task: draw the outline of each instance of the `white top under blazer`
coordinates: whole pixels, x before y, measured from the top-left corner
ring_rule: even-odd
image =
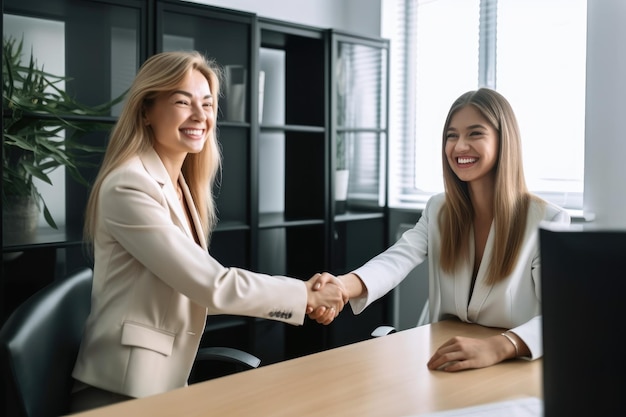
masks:
[[[395,244],[353,272],[359,276],[367,288],[367,295],[350,301],[353,312],[358,315],[370,304],[394,288],[418,265],[427,259],[429,263],[429,312],[432,323],[454,316],[465,322],[476,323],[484,326],[511,329],[529,346],[532,360],[541,357],[543,353],[542,338],[540,278],[539,226],[543,221],[570,224],[570,216],[565,210],[548,202],[544,205],[533,201],[529,207],[526,229],[518,261],[512,273],[502,281],[494,285],[486,284],[486,276],[494,243],[494,224],[490,229],[482,261],[478,271],[473,292],[470,297],[474,255],[474,239],[472,230],[469,240],[469,260],[454,273],[446,273],[440,267],[440,232],[437,218],[445,199],[445,194],[441,193],[430,198],[419,220],[413,228],[405,232]]]
[[[198,214],[182,174],[179,179],[190,212],[191,222],[199,237],[200,244],[196,243],[168,173],[156,152],[151,148],[147,152],[128,161],[108,175],[100,188],[94,247],[95,258],[91,313],[88,319],[73,375],[78,380],[102,389],[135,397],[143,397],[185,386],[195,359],[207,316],[213,314],[232,314],[265,318],[297,325],[303,324],[307,302],[307,291],[303,281],[255,273],[242,269],[224,267],[209,254]]]

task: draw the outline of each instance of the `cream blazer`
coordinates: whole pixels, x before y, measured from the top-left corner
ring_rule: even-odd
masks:
[[[304,322],[307,297],[304,281],[255,273],[242,269],[224,267],[208,254],[206,238],[202,235],[199,217],[182,174],[179,181],[191,212],[192,223],[200,236],[201,245],[196,244],[168,174],[157,153],[151,148],[146,154],[135,157],[114,171],[104,181],[100,192],[94,247],[95,257],[92,305],[73,375],[78,380],[96,387],[134,397],[143,397],[185,386],[203,333],[207,314],[235,314],[276,320],[299,326]]]
[[[513,272],[504,280],[494,285],[485,283],[487,270],[493,250],[495,236],[493,223],[489,233],[483,258],[476,279],[475,286],[470,299],[470,291],[474,254],[474,237],[470,236],[470,260],[452,275],[439,269],[440,248],[440,232],[437,220],[438,214],[445,200],[444,193],[431,197],[414,228],[405,232],[397,242],[385,251],[354,271],[363,281],[368,290],[366,296],[350,301],[353,312],[358,315],[370,304],[394,288],[418,265],[428,258],[429,266],[429,312],[432,323],[452,316],[466,322],[477,323],[485,326],[511,329],[529,346],[533,360],[543,355],[542,339],[539,248],[538,235],[539,225],[542,221],[570,224],[570,216],[566,211],[550,203],[544,206],[535,202],[529,207],[528,219],[523,244],[518,262]]]

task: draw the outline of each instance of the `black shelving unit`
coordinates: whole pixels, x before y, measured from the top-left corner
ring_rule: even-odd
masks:
[[[330,29],[330,70],[333,81],[331,85],[330,121],[331,145],[330,172],[334,173],[340,168],[347,169],[349,173],[347,196],[341,207],[335,200],[338,175],[331,175],[329,212],[331,237],[329,241],[331,271],[337,274],[348,273],[387,248],[388,209],[387,198],[388,93],[389,41],[385,39],[364,37]],[[390,323],[392,311],[391,296],[386,296],[374,303],[358,316],[344,311],[330,327],[328,345],[334,347],[367,339],[373,328],[372,323]]]
[[[306,280],[327,265],[328,218],[326,189],[328,181],[327,171],[328,137],[327,123],[328,75],[326,68],[327,35],[324,30],[269,19],[259,18],[257,29],[258,74],[264,74],[262,112],[259,116],[258,142],[259,150],[259,249],[259,268],[264,272],[290,276]],[[284,329],[285,357],[289,358],[321,350],[325,347],[325,338],[319,336],[319,325],[307,321],[304,326],[298,327],[281,325]]]
[[[4,15],[62,23],[64,35],[55,46],[64,51],[66,74],[74,79],[66,88],[87,104],[96,104],[113,99],[128,87],[141,63],[155,52],[183,49],[199,51],[214,59],[225,71],[218,119],[218,136],[223,156],[223,169],[220,183],[215,190],[219,221],[208,250],[225,266],[235,266],[270,274],[285,275],[305,280],[320,271],[345,272],[383,250],[387,244],[387,191],[386,178],[388,41],[260,17],[251,13],[174,0],[4,0]],[[208,320],[204,344],[225,344],[255,353],[266,364],[367,338],[371,329],[389,320],[390,303],[385,297],[358,317],[353,317],[348,308],[332,326],[322,326],[307,319],[304,326],[295,327],[268,320],[216,315]],[[2,245],[3,254],[24,252],[16,261],[3,261],[2,312],[7,315],[21,298],[37,290],[36,286],[13,287],[26,277],[41,276],[40,287],[70,270],[90,263],[83,250],[81,233],[88,189],[68,179],[65,185],[66,225],[58,231],[42,228],[35,240],[11,246]],[[337,213],[333,191],[337,142],[342,135],[357,151],[349,159],[353,168],[345,213]],[[362,69],[347,74],[365,98],[361,104],[338,97],[336,68],[339,59]],[[90,144],[105,145],[106,133],[83,138]],[[345,115],[366,112],[368,117],[348,122]],[[94,179],[96,167],[83,170],[87,179]],[[119,115],[119,106],[111,113],[111,123]]]
[[[125,75],[135,72],[148,53],[150,28],[148,23],[150,12],[150,5],[146,0],[108,1],[51,0],[44,2],[35,0],[3,0],[3,35],[9,34],[18,39],[35,39],[44,49],[55,50],[68,78],[65,88],[66,92],[87,105],[95,105],[107,102],[118,96],[130,86],[131,78]],[[34,292],[51,282],[82,266],[90,266],[91,262],[82,245],[82,231],[84,212],[89,190],[66,175],[65,184],[65,222],[57,230],[42,226],[31,241],[17,242],[10,245],[2,243],[3,252],[0,315],[2,324],[15,307]],[[86,158],[93,166],[84,166],[79,169],[86,180],[92,181],[95,177],[102,154],[95,154]],[[99,132],[84,136],[81,140],[86,144],[105,147],[106,133]],[[114,123],[120,107],[116,105],[108,118],[99,118],[93,121]]]

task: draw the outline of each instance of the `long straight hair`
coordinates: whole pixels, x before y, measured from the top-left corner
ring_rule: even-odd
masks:
[[[487,282],[492,284],[501,281],[512,272],[519,257],[527,221],[529,205],[532,200],[544,201],[528,192],[523,169],[521,141],[517,120],[509,102],[500,94],[492,89],[481,88],[461,95],[452,105],[445,121],[442,138],[442,153],[443,173],[446,199],[438,219],[441,232],[441,268],[447,272],[454,272],[463,262],[469,260],[469,247],[470,233],[474,216],[474,210],[470,200],[468,184],[458,178],[450,166],[445,153],[446,135],[451,119],[461,108],[472,106],[477,109],[498,132],[499,142],[499,151],[495,167],[495,191],[493,205],[495,232],[495,238],[492,255],[487,275]]]
[[[144,110],[150,106],[156,97],[163,93],[174,91],[181,83],[190,70],[197,70],[204,75],[208,82],[213,98],[214,113],[216,118],[212,127],[207,133],[207,140],[203,149],[198,153],[187,155],[182,167],[182,172],[188,185],[201,220],[203,232],[208,240],[216,222],[216,212],[214,198],[212,192],[214,182],[221,166],[221,156],[216,134],[218,107],[218,99],[220,92],[221,69],[212,61],[195,51],[183,52],[178,51],[156,54],[146,60],[139,70],[130,88],[121,114],[112,131],[100,170],[94,182],[87,205],[84,228],[85,243],[93,244],[97,221],[99,194],[104,179],[115,169],[133,157],[142,153],[152,146],[155,139],[152,129],[143,123]]]

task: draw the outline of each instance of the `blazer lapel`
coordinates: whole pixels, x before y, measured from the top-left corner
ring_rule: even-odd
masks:
[[[192,233],[187,224],[183,210],[178,198],[176,190],[170,179],[166,169],[157,153],[153,148],[149,148],[146,152],[141,155],[141,160],[147,172],[161,185],[163,193],[170,211],[170,215],[174,223],[183,229],[188,236],[193,237]],[[184,185],[187,190],[187,194],[189,194],[188,188]]]
[[[487,240],[482,260],[478,270],[472,294],[467,305],[467,314],[469,321],[474,322],[478,319],[478,316],[482,307],[493,287],[493,285],[488,285],[486,282],[486,276],[493,252],[493,248],[495,236],[494,224],[492,223]],[[474,239],[472,235],[471,246],[473,250],[471,252],[472,260],[474,257]],[[466,289],[466,292],[469,293],[469,284]],[[470,280],[471,278],[471,269],[470,271]]]
[[[470,239],[469,248],[469,256],[467,261],[463,263],[460,267],[454,274],[455,309],[460,320],[467,322],[468,320],[468,312],[469,290],[471,284],[472,274],[472,261],[474,258],[474,242],[473,231],[471,229],[469,239]]]
[[[203,231],[199,214],[193,201],[190,191],[182,174],[180,174],[179,181],[180,185],[183,192],[183,196],[189,208],[191,220],[192,221],[195,232],[199,239],[200,245],[203,249],[208,250],[206,238]],[[190,234],[191,237],[194,237],[190,230],[186,229]],[[188,223],[184,221],[185,225]]]

